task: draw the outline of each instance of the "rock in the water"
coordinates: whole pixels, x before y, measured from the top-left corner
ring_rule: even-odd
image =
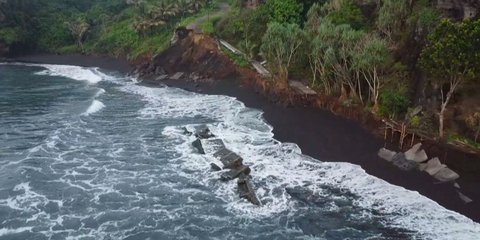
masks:
[[[204,148],[206,153],[208,154],[212,154],[215,153],[220,150],[226,148],[225,145],[221,139],[207,139],[203,140],[204,144]]]
[[[388,149],[383,148],[379,150],[378,155],[381,158],[390,162],[391,160],[392,162],[393,158],[397,153],[393,151],[388,150]]]
[[[221,180],[225,181],[229,181],[239,177],[241,174],[248,175],[250,174],[251,170],[248,166],[244,166],[244,165],[242,166],[231,170],[222,174],[221,175]]]
[[[183,127],[182,130],[183,130],[183,134],[189,136],[191,136],[193,133],[189,131],[186,127]]]
[[[222,163],[224,165],[224,169],[234,169],[239,167],[243,165],[243,160],[240,156],[233,152],[225,148],[221,150],[220,150],[215,153],[214,152],[214,157],[218,158]]]
[[[407,160],[414,161],[414,162],[421,163],[429,159],[425,151],[420,149],[422,145],[421,143],[418,143],[405,153],[405,156]]]
[[[202,143],[200,139],[196,139],[192,144],[198,151],[201,154],[205,154],[205,152],[203,148]]]
[[[245,198],[246,199],[253,204],[256,205],[260,206],[262,204],[261,203],[257,196],[255,192],[248,176],[242,174],[239,178],[237,183],[239,192],[241,198]]]
[[[441,169],[446,168],[446,165],[441,164],[440,160],[436,157],[428,161],[427,166],[424,170],[432,176],[433,176],[438,173]]]
[[[210,164],[213,171],[221,171],[222,169],[220,166],[215,163],[212,163]]]
[[[460,177],[457,173],[450,169],[446,167],[441,169],[437,172],[437,173],[433,175],[434,178],[442,182],[448,182],[453,181],[459,178]]]
[[[406,159],[404,153],[398,153],[393,157],[392,162],[393,164],[402,170],[406,171],[410,171],[415,169],[418,167],[418,163]]]
[[[207,127],[202,128],[204,129],[197,130],[195,135],[197,138],[204,139],[208,139],[214,137],[215,137],[215,135],[211,133],[210,129]]]

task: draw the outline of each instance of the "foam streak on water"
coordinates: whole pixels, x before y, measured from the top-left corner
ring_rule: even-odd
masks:
[[[0,119],[1,130],[0,159],[0,238],[41,239],[307,239],[478,239],[480,226],[469,219],[442,207],[430,199],[367,174],[361,167],[347,163],[326,163],[303,155],[297,144],[280,142],[274,139],[271,126],[264,120],[260,111],[247,108],[239,101],[231,97],[197,94],[173,88],[152,88],[139,85],[130,79],[102,73],[98,69],[69,66],[34,65],[48,70],[31,69],[33,75],[25,75],[32,79],[49,76],[59,84],[57,76],[88,82],[87,91],[94,82],[95,91],[86,95],[78,91],[78,82],[61,81],[65,85],[53,100],[32,85],[32,94],[16,100],[18,109],[30,109],[32,102],[37,103],[33,109],[41,109],[38,116],[23,116],[25,111],[15,112],[1,105],[2,99],[0,94],[0,113],[6,112]],[[253,182],[263,206],[254,206],[237,196],[235,181],[225,183],[218,181],[220,173],[210,171],[215,146],[210,140],[203,140],[207,155],[198,155],[191,144],[195,137],[184,135],[183,126],[192,131],[204,123],[232,150],[240,154],[252,169]],[[64,109],[59,104],[67,101],[88,102],[76,111]],[[15,86],[5,86],[10,91],[15,91]],[[18,97],[22,93],[6,92]]]
[[[91,114],[95,113],[99,111],[106,106],[102,103],[103,102],[97,100],[93,100],[92,104],[91,104],[83,115],[85,115],[87,116]]]

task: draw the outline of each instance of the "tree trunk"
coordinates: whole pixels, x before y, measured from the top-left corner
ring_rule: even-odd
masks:
[[[439,114],[439,135],[440,139],[443,139],[444,137],[444,113],[446,109],[446,104],[442,104],[441,110]]]
[[[475,136],[475,143],[477,143],[478,138],[480,134],[480,121],[479,124],[477,128],[477,130]]]
[[[277,86],[281,88],[282,89],[284,89],[288,87],[288,69],[285,67],[280,67],[279,70],[277,81]]]
[[[442,100],[441,109],[439,115],[439,136],[442,140],[444,137],[444,116],[446,109],[447,106],[450,101],[452,96],[456,89],[461,83],[463,79],[459,79],[455,78],[450,80],[450,88],[446,96],[446,99],[443,95],[443,88],[441,91],[441,95]]]

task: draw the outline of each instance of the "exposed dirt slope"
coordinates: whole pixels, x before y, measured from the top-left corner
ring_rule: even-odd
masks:
[[[222,79],[236,75],[236,67],[232,61],[219,50],[216,40],[206,35],[196,33],[190,30],[180,29],[177,32],[178,40],[168,49],[154,58],[153,62],[155,66],[160,66],[168,73],[183,72],[196,73],[205,78],[211,78]]]

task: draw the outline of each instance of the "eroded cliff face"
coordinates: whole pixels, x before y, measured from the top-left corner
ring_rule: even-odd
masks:
[[[174,41],[171,47],[154,58],[154,66],[160,66],[168,73],[182,72],[193,73],[197,73],[203,77],[208,78],[213,78],[222,79],[236,74],[236,67],[231,60],[220,51],[216,40],[206,35],[197,33],[184,29],[178,29]]]
[[[471,19],[476,18],[480,16],[480,0],[437,0],[437,7],[444,15],[446,17],[452,18],[458,20],[467,19]]]

